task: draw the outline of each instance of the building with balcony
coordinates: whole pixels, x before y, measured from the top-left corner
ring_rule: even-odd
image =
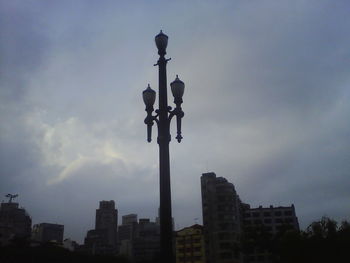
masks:
[[[203,226],[196,224],[192,226],[184,228],[176,232],[176,263],[205,263],[206,261],[205,255],[204,240],[204,235]]]

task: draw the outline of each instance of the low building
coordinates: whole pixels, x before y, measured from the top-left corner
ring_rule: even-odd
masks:
[[[267,231],[274,235],[281,231],[283,231],[287,228],[299,230],[299,223],[296,214],[294,205],[293,204],[290,206],[281,206],[275,207],[271,205],[270,207],[264,207],[260,206],[257,208],[252,208],[248,207],[244,210],[243,217],[243,223],[245,228],[255,227],[263,225]]]
[[[205,245],[204,237],[203,226],[196,224],[192,226],[184,228],[176,232],[176,263],[206,263],[204,243]]]
[[[44,243],[47,242],[56,242],[62,244],[63,242],[64,229],[64,225],[48,223],[41,223],[33,226],[32,235],[32,240]]]
[[[249,248],[246,252],[245,262],[250,263],[269,263],[274,260],[274,256],[269,248],[268,243],[276,234],[280,234],[286,231],[291,230],[299,231],[299,227],[298,218],[297,218],[294,205],[289,206],[283,206],[273,207],[275,206],[265,207],[260,206],[257,208],[252,208],[248,205],[245,205],[243,209],[243,221],[245,240]]]

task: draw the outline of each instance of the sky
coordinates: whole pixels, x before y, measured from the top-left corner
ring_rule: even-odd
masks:
[[[312,221],[328,216],[337,220],[350,220],[350,33],[350,1],[301,0],[289,1],[250,0],[130,1],[88,0],[84,1],[0,0],[0,194],[5,202],[7,193],[20,194],[17,200],[31,215],[33,224],[44,222],[65,224],[65,237],[82,242],[88,230],[94,228],[95,212],[101,200],[115,200],[121,222],[121,215],[137,213],[140,218],[156,218],[159,200],[158,146],[154,129],[152,143],[146,142],[145,107],[142,100],[142,92],[149,83],[154,90],[158,89],[158,68],[153,66],[158,58],[154,37],[162,29],[169,37],[167,57],[172,58],[167,67],[169,84],[178,75],[185,84],[183,109],[185,113],[182,124],[183,140],[180,144],[174,139],[170,142],[172,204],[176,230],[202,221],[200,179],[202,173],[213,172],[233,183],[242,201],[252,206],[288,206],[294,203],[301,227],[306,228]],[[172,137],[177,136],[174,122],[171,126]],[[169,104],[172,105],[172,97],[169,91]]]

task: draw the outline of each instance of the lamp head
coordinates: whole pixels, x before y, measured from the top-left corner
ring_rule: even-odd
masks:
[[[174,100],[175,104],[180,103],[180,104],[182,103],[182,99],[184,92],[185,85],[178,77],[178,75],[176,75],[176,79],[170,84],[172,93],[174,97]]]
[[[155,37],[155,42],[158,49],[158,54],[160,55],[164,55],[166,54],[166,50],[168,42],[168,36],[163,33],[162,30],[161,30],[159,34]]]
[[[153,108],[154,102],[155,104],[156,92],[152,89],[148,83],[148,87],[144,90],[142,96],[143,94],[143,100],[146,106],[146,110]]]

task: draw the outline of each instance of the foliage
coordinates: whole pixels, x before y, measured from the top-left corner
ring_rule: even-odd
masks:
[[[0,262],[5,263],[20,263],[24,262],[29,263],[48,263],[74,263],[78,262],[97,263],[129,263],[125,258],[113,256],[91,255],[83,254],[69,251],[61,247],[56,246],[51,244],[43,244],[40,246],[32,247],[27,244],[22,240],[15,240],[12,244],[4,247],[0,247]]]
[[[244,255],[248,255],[254,252],[264,251],[270,253],[270,260],[275,263],[306,263],[319,262],[317,263],[328,262],[350,262],[350,223],[346,221],[341,222],[339,226],[337,222],[327,217],[323,218],[310,224],[305,231],[297,231],[286,227],[281,229],[279,233],[274,236],[270,235],[263,226],[255,228],[245,232],[242,241],[242,247]],[[247,257],[247,262],[250,262]]]

